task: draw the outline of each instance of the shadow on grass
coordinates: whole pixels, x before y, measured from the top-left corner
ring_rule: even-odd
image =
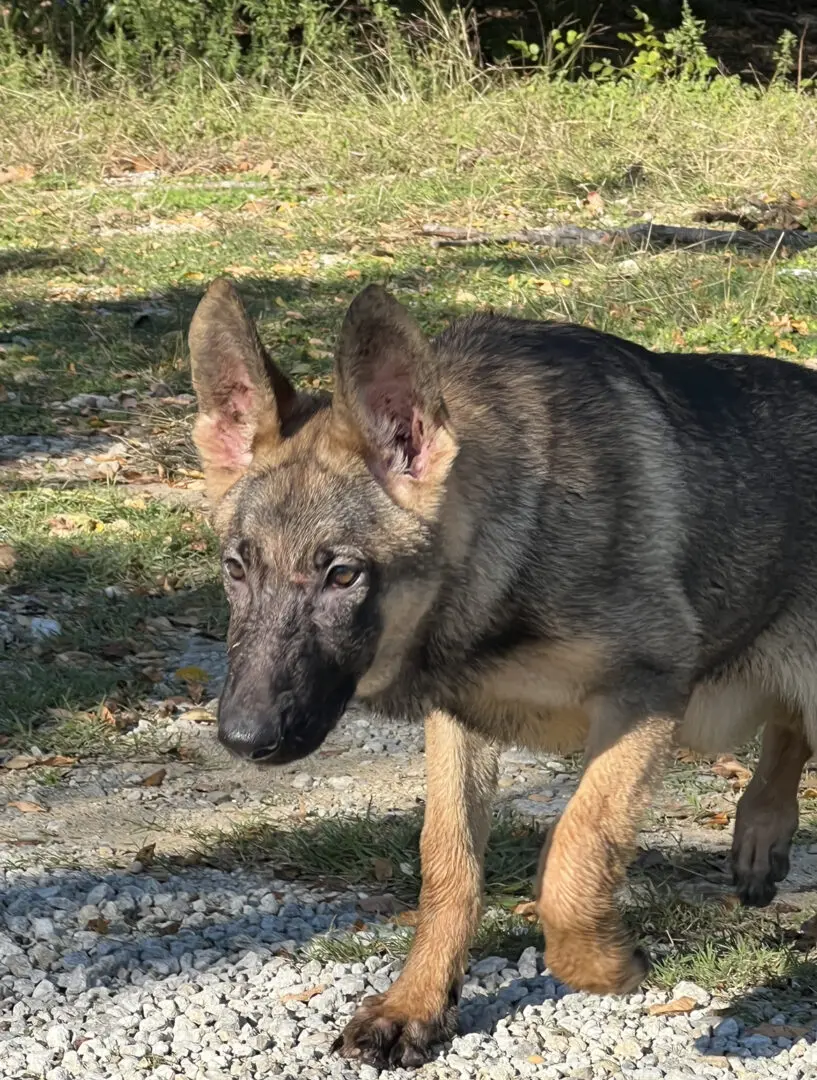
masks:
[[[20,273],[35,270],[51,269],[59,267],[72,267],[76,265],[77,257],[76,252],[69,249],[51,248],[30,248],[28,249],[0,249],[0,275]]]
[[[13,542],[17,561],[12,571],[4,576],[4,607],[15,639],[0,657],[3,685],[0,730],[25,741],[37,726],[55,727],[51,710],[79,713],[95,712],[109,698],[123,707],[137,707],[156,694],[156,684],[171,676],[174,656],[194,632],[221,640],[226,630],[226,601],[219,581],[215,540],[206,527],[185,509],[150,503],[129,506],[123,496],[82,492],[24,491],[5,497],[4,535]],[[46,620],[47,636],[35,636],[36,619]],[[176,628],[172,621],[176,616],[183,620]]]

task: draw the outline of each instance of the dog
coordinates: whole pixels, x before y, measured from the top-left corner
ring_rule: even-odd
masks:
[[[430,341],[403,305],[379,286],[368,286],[351,303],[339,334],[333,395],[300,393],[272,361],[233,286],[217,279],[199,302],[189,332],[192,377],[199,405],[194,431],[222,549],[223,579],[230,606],[229,673],[219,707],[218,738],[236,755],[265,765],[292,762],[318,748],[353,698],[426,725],[427,807],[421,839],[422,886],[417,934],[402,973],[388,993],[365,999],[335,1045],[342,1055],[379,1065],[414,1066],[455,1031],[458,995],[481,910],[483,863],[501,747],[586,751],[581,781],[542,852],[536,901],[551,971],[574,988],[600,993],[629,993],[641,982],[648,964],[623,927],[615,898],[634,853],[641,817],[677,745],[711,754],[739,746],[763,727],[760,763],[737,809],[732,858],[737,893],[745,904],[768,904],[785,874],[798,815],[797,783],[817,741],[817,373],[762,356],[661,354],[590,328],[481,313],[459,319]]]

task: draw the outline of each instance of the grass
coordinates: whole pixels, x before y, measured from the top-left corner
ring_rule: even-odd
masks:
[[[678,885],[684,873],[668,873],[666,867],[632,872],[625,917],[634,935],[645,944],[655,963],[649,980],[654,987],[670,989],[687,978],[712,991],[735,991],[764,981],[777,986],[788,980],[817,978],[817,965],[798,949],[797,928],[806,916],[803,912],[760,911],[733,906],[722,899],[688,900],[679,897]],[[257,819],[197,837],[198,859],[218,865],[271,864],[274,874],[337,888],[355,887],[375,894],[388,892],[410,908],[416,906],[420,889],[419,838],[422,821],[420,813],[394,813],[382,816],[371,813],[306,821],[287,829]],[[495,817],[486,857],[485,886],[486,912],[473,945],[473,956],[502,955],[515,960],[527,946],[543,947],[539,925],[513,909],[529,900],[543,837],[542,831],[502,813]],[[336,932],[312,941],[306,950],[310,958],[351,964],[374,954],[401,959],[409,949],[414,931],[398,921],[350,932]]]
[[[141,496],[132,497],[104,488],[59,491],[28,487],[5,493],[1,540],[13,546],[17,564],[6,576],[7,604],[25,620],[29,611],[45,611],[57,624],[57,636],[18,644],[11,656],[1,662],[4,691],[0,731],[24,740],[31,738],[38,723],[60,721],[47,737],[54,752],[97,753],[112,743],[112,727],[99,719],[105,709],[137,705],[157,678],[156,664],[166,644],[152,627],[151,619],[199,612],[203,629],[223,627],[223,600],[215,579],[217,573],[213,536],[195,513]]]
[[[273,864],[277,872],[294,873],[306,880],[334,879],[348,886],[379,884],[405,902],[416,902],[420,885],[419,843],[422,815],[418,813],[396,813],[383,817],[369,813],[353,816],[331,817],[289,829],[273,828],[262,819],[237,824],[228,831],[198,836],[200,855],[210,860],[249,863],[265,862]],[[542,832],[506,816],[498,816],[491,834],[486,879],[489,902],[513,906],[530,887],[544,838]]]

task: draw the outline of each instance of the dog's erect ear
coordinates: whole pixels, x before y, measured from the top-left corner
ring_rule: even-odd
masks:
[[[217,279],[211,285],[197,307],[189,331],[192,380],[198,401],[199,413],[193,429],[193,439],[202,461],[209,495],[215,501],[245,472],[260,444],[273,445],[281,438],[281,427],[297,408],[297,395],[293,386],[272,362],[260,341],[254,325],[233,286],[225,280]]]
[[[338,423],[355,432],[372,470],[397,503],[422,512],[433,512],[456,451],[456,442],[448,426],[437,361],[430,344],[407,310],[381,287],[372,285],[359,294],[350,306],[341,330],[336,361],[336,387],[333,407]]]

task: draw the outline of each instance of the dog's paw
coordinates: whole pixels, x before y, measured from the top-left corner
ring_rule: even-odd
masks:
[[[410,1068],[420,1066],[430,1058],[433,1047],[452,1038],[456,1030],[457,1011],[455,1006],[450,1006],[438,1016],[424,1020],[401,1014],[399,1007],[392,1006],[386,994],[366,998],[331,1049],[343,1056],[378,1068],[397,1067]]]
[[[596,994],[626,995],[635,992],[647,975],[650,967],[649,957],[643,949],[624,946],[613,949],[588,948],[584,942],[572,943],[568,940],[552,944],[546,933],[546,963],[556,976],[574,989]]]
[[[738,897],[744,906],[763,907],[771,903],[777,893],[777,884],[788,876],[790,865],[791,832],[781,829],[782,835],[775,835],[769,830],[765,833],[758,829],[745,829],[735,836],[732,851],[732,863],[733,881]]]

